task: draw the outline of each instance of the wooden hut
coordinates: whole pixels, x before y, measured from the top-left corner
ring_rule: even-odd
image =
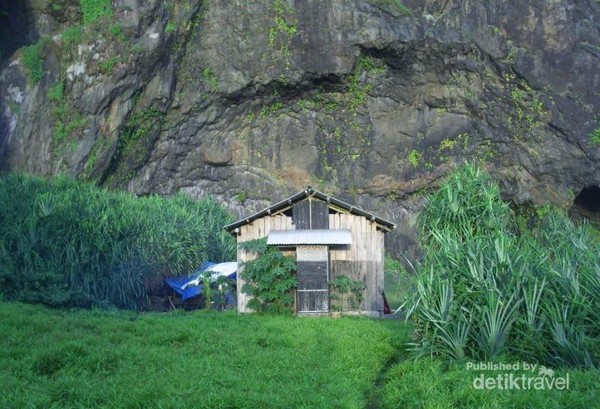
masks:
[[[295,256],[297,263],[297,283],[295,311],[299,314],[322,314],[330,312],[330,302],[329,283],[340,275],[364,282],[365,286],[362,304],[357,312],[370,315],[381,315],[384,307],[383,295],[384,281],[384,234],[394,229],[394,224],[340,200],[308,187],[308,188],[259,212],[226,226],[225,229],[237,237],[238,244],[246,241],[267,237],[267,243],[280,248],[284,253]],[[237,277],[238,301],[238,312],[247,312],[248,295],[241,293],[243,281],[240,277],[244,262],[251,260],[254,254],[248,254],[238,247],[237,259],[239,268]]]

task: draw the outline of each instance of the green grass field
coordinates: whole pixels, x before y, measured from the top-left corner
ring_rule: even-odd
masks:
[[[61,408],[70,407],[93,408],[229,408],[324,407],[362,408],[366,406],[378,374],[407,337],[406,327],[398,322],[385,322],[356,318],[301,318],[251,315],[238,316],[234,313],[205,312],[137,315],[127,312],[115,312],[51,310],[42,307],[23,304],[0,303],[0,408]]]
[[[600,370],[558,369],[553,376],[565,378],[569,374],[569,389],[559,390],[512,389],[508,390],[478,390],[473,387],[474,378],[482,376],[493,379],[499,375],[504,379],[512,373],[517,377],[523,376],[538,378],[538,371],[479,371],[466,368],[467,363],[447,362],[436,359],[423,358],[418,360],[406,360],[397,364],[386,373],[380,403],[382,408],[458,409],[463,408],[515,409],[522,408],[560,409],[564,408],[575,409],[600,408]],[[506,358],[499,361],[512,364],[518,363],[522,369],[522,363],[515,359]],[[516,383],[521,387],[522,383]]]
[[[571,385],[569,391],[482,391],[473,389],[472,382],[478,372],[466,370],[465,365],[428,359],[411,360],[402,345],[410,340],[410,329],[406,324],[392,320],[373,320],[361,318],[307,318],[249,315],[201,311],[189,313],[141,314],[119,311],[52,310],[41,306],[2,302],[0,306],[0,408],[337,408],[527,408],[598,407],[600,370],[568,370]],[[564,375],[567,370],[558,370],[558,375]]]

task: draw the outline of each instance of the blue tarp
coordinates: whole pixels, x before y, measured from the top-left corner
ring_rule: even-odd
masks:
[[[190,285],[190,282],[197,280],[195,277],[180,277],[178,278],[168,278],[164,280],[171,288],[181,296],[181,300],[184,301],[202,294],[203,289],[203,285]]]
[[[190,277],[180,277],[168,278],[164,280],[173,290],[181,296],[181,301],[184,302],[203,293],[203,285],[198,283],[201,281],[201,273],[209,269],[213,269],[214,268],[218,270],[219,264],[207,261],[203,263],[199,269]],[[237,276],[236,271],[234,273],[227,275],[228,278],[236,280]],[[230,293],[226,295],[232,297],[226,297],[228,304],[233,297]]]

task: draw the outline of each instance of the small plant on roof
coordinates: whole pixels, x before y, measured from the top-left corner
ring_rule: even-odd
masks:
[[[278,248],[267,246],[266,238],[248,241],[239,245],[247,252],[258,255],[255,259],[244,263],[242,277],[246,282],[241,291],[254,297],[248,303],[248,307],[258,312],[262,312],[278,314],[291,314],[293,310],[294,299],[292,291],[297,285],[297,280],[294,273],[297,269],[296,263],[293,257],[285,256]]]

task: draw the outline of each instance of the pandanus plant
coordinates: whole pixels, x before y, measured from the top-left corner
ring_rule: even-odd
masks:
[[[428,203],[418,216],[417,222],[424,258],[417,268],[416,288],[404,306],[408,316],[415,324],[416,338],[411,347],[419,354],[441,355],[453,358],[493,359],[505,354],[536,362],[582,366],[600,365],[600,268],[598,262],[600,243],[594,229],[587,224],[575,225],[564,212],[549,207],[540,210],[525,223],[517,223],[517,217],[506,203],[501,200],[498,187],[482,169],[467,163],[453,173],[439,191],[428,198]]]

